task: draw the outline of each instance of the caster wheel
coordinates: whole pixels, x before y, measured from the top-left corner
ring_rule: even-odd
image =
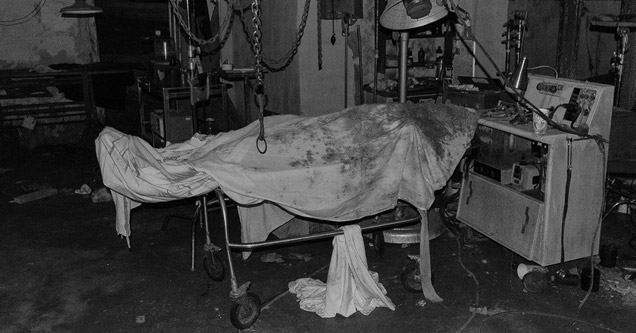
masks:
[[[377,231],[373,233],[373,241],[374,251],[377,255],[381,255],[383,254],[385,250],[385,246],[384,235],[382,231]]]
[[[204,268],[207,274],[212,280],[217,281],[221,281],[224,279],[225,273],[224,265],[218,252],[214,251],[216,252],[206,254],[203,260]]]
[[[403,267],[402,272],[400,276],[400,280],[405,289],[411,292],[421,292],[422,288],[420,276],[419,263],[415,262],[410,263]]]
[[[245,329],[251,327],[256,321],[260,315],[261,305],[260,299],[257,295],[250,293],[246,293],[240,301],[233,304],[231,308],[230,317],[231,322],[233,326],[239,329]]]

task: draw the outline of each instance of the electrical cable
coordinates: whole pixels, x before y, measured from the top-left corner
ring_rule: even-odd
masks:
[[[467,273],[467,274],[473,278],[475,285],[475,308],[479,307],[479,303],[480,297],[479,290],[480,286],[478,281],[476,277],[464,264],[462,260],[462,246],[458,236],[454,236],[458,245],[458,261],[460,265]],[[462,332],[466,328],[476,315],[476,311],[472,311],[471,315],[469,317],[460,328],[457,332]]]
[[[599,219],[595,228],[594,234],[590,251],[590,269],[591,273],[590,280],[590,285],[586,293],[586,295],[577,308],[577,314],[582,308],[585,303],[591,294],[593,287],[594,276],[595,272],[594,265],[594,251],[596,240],[600,231],[601,224],[609,214],[609,211],[607,214],[603,214],[603,209],[605,202],[606,193],[605,192],[605,187],[603,187],[602,194],[602,199],[600,212]],[[600,151],[602,155],[602,161],[606,161],[606,154],[605,147],[603,143],[597,141],[598,146]],[[606,173],[606,163],[603,163],[603,175],[607,174]]]
[[[37,15],[41,10],[47,0],[40,0],[40,2],[35,6],[33,10],[24,16],[16,19],[6,20],[0,20],[0,26],[12,26],[22,24],[27,22]]]
[[[555,74],[555,78],[558,79],[559,77],[558,73],[556,69],[550,66],[544,65],[539,65],[541,66],[537,66],[528,68],[528,70],[542,69],[544,68],[551,69]]]
[[[560,248],[560,269],[563,270],[563,265],[565,261],[565,227],[567,216],[569,204],[569,197],[570,189],[572,174],[572,139],[567,139],[567,167],[566,174],[565,195],[563,209],[562,219],[561,223]]]
[[[458,226],[453,222],[450,221],[455,219],[454,215],[448,212],[448,204],[451,203],[457,202],[459,196],[459,192],[457,192],[443,199],[440,209],[440,216],[444,225],[455,238],[458,246],[458,253],[457,257],[460,265],[474,281],[476,287],[475,292],[475,307],[479,307],[480,296],[479,291],[480,285],[475,275],[464,265],[462,258],[462,244],[460,240],[462,236]],[[457,332],[462,332],[474,318],[477,312],[473,311],[469,317],[460,328]]]
[[[514,94],[532,112],[537,114],[549,124],[553,127],[564,132],[595,140],[603,156],[603,161],[605,161],[605,150],[604,143],[610,142],[598,134],[591,135],[584,129],[574,128],[570,129],[554,122],[554,121],[540,111],[538,107],[528,100],[516,89],[511,89]],[[497,74],[503,78],[507,86],[509,86],[509,80],[503,74],[499,68],[485,48],[472,32],[467,21],[468,13],[452,2],[447,0],[447,4],[452,12],[456,13],[459,23],[463,25],[465,29],[465,34],[476,43],[493,66],[497,72]],[[591,247],[590,259],[591,275],[591,281],[594,281],[594,249],[597,237],[602,221],[603,209],[601,208],[599,219],[595,229]],[[578,306],[577,313],[578,313],[589,297],[594,283],[590,283],[590,286],[585,297]],[[603,175],[607,170],[604,164],[603,171]],[[605,198],[605,190],[603,187],[603,198]],[[460,38],[465,38],[461,34]],[[563,253],[560,255],[563,257]]]

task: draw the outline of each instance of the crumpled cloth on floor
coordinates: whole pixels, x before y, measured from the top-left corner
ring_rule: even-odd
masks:
[[[395,306],[386,294],[386,290],[379,281],[377,273],[368,270],[365,250],[360,225],[348,225],[343,227],[344,235],[334,236],[333,245],[333,250],[326,284],[319,280],[308,278],[303,278],[290,282],[288,286],[290,292],[296,294],[300,304],[301,309],[315,313],[324,318],[332,318],[338,314],[347,317],[358,311],[367,316],[377,307],[386,307],[395,311]]]

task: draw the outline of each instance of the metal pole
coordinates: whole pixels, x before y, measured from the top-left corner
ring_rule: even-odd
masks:
[[[399,75],[399,103],[406,103],[407,83],[407,64],[408,42],[409,36],[407,31],[401,31],[400,34],[400,52]]]
[[[378,0],[375,0],[374,3],[374,68],[373,77],[374,81],[373,90],[373,103],[377,103],[377,94],[378,74],[378,70],[377,70],[379,58],[378,42],[379,26],[379,14],[378,16],[379,11],[378,4],[379,6]]]
[[[345,25],[346,25],[345,30],[344,54],[344,108],[347,108],[348,104],[348,48],[349,26],[348,18],[347,20],[347,15],[345,15],[342,20]]]
[[[360,104],[364,104],[364,96],[363,77],[362,44],[360,25],[357,25],[357,34],[358,56],[359,61],[358,76],[358,80],[359,100]]]

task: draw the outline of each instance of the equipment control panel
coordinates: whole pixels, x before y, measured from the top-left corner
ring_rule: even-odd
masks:
[[[608,110],[599,111],[598,97],[601,89],[607,89],[607,87],[588,82],[529,75],[529,80],[528,87],[525,94],[525,98],[539,108],[546,108],[550,110],[550,115],[555,122],[567,127],[576,128],[584,127],[591,128],[595,117],[598,112],[607,112]]]

